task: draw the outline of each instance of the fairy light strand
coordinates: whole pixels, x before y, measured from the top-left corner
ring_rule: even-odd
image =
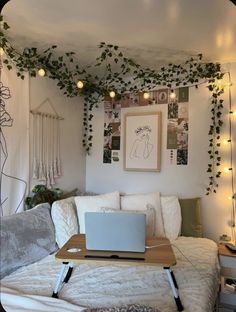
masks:
[[[234,179],[233,157],[233,149],[232,130],[232,113],[231,115],[232,109],[232,100],[231,87],[232,85],[230,72],[228,72],[228,77],[229,81],[228,88],[229,111],[228,117],[229,129],[229,138],[228,142],[230,143],[230,168],[232,169],[231,172],[231,190],[232,194],[231,199],[232,203],[231,218],[231,223],[232,239],[234,244],[236,245],[236,241],[235,224],[235,219],[236,215],[235,210],[235,200],[234,196],[235,192]]]

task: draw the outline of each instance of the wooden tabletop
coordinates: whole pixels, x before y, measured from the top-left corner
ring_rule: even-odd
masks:
[[[218,245],[218,249],[219,255],[225,256],[236,257],[236,253],[231,252],[225,245],[226,244],[220,243]]]
[[[151,238],[147,239],[146,244],[148,246],[152,246],[161,245],[154,248],[146,249],[145,253],[129,252],[121,252],[99,251],[92,251],[86,250],[85,241],[85,234],[79,234],[71,237],[67,243],[59,250],[55,256],[56,260],[61,262],[88,263],[88,262],[95,263],[106,263],[113,264],[113,266],[116,261],[120,264],[141,265],[168,266],[166,267],[172,266],[176,264],[176,259],[171,246],[169,240],[165,238]],[[81,251],[73,252],[68,251],[73,248],[79,248]]]

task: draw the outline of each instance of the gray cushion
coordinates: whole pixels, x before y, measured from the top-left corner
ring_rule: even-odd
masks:
[[[43,258],[57,249],[57,246],[55,242],[55,238],[54,227],[52,222],[49,204],[45,203],[46,204],[40,204],[30,210],[8,216],[1,217],[1,230],[0,232],[1,236],[0,273],[0,279],[22,266],[30,264]]]

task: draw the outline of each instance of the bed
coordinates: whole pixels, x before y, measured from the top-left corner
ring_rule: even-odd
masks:
[[[135,310],[124,309],[121,311],[147,311],[152,311],[169,312],[176,311],[176,305],[164,271],[160,268],[151,266],[103,265],[88,263],[76,265],[68,284],[65,284],[60,292],[60,299],[52,298],[51,295],[60,270],[60,263],[55,261],[55,254],[49,254],[38,261],[21,267],[5,277],[1,280],[1,299],[3,306],[7,312],[15,311],[19,312],[24,311],[66,311],[70,312],[77,311],[117,311],[121,307],[129,307],[137,305]],[[192,237],[179,236],[175,239],[171,239],[172,246],[178,263],[172,268],[178,284],[180,297],[186,312],[208,312],[213,311],[217,296],[219,275],[218,251],[216,243],[209,239]],[[146,308],[137,309],[137,306]]]

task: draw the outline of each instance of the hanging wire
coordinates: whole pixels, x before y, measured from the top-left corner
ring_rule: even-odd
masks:
[[[229,129],[230,157],[230,168],[232,168],[231,173],[231,190],[232,194],[231,199],[232,203],[231,218],[231,222],[230,227],[231,225],[232,239],[233,242],[236,246],[236,237],[235,226],[236,214],[235,209],[236,209],[235,205],[236,199],[234,181],[234,177],[233,158],[233,148],[232,129],[232,101],[231,86],[232,84],[230,72],[228,72],[229,87],[228,91],[229,109],[228,119]]]

